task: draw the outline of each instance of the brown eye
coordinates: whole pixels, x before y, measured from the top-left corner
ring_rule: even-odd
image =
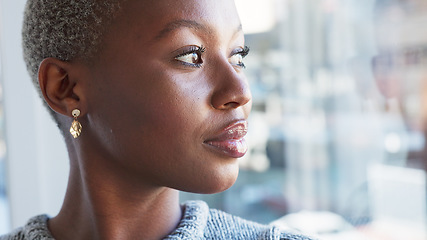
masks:
[[[201,67],[203,62],[202,57],[202,55],[205,50],[206,49],[202,47],[192,46],[188,51],[181,54],[175,57],[175,59],[184,65],[192,67]]]
[[[245,46],[246,47],[236,49],[229,58],[229,61],[231,65],[239,67],[244,68],[246,67],[243,61],[243,60],[248,54],[250,50],[249,51],[249,47]]]
[[[189,53],[185,55],[181,56],[175,58],[176,60],[191,64],[200,64],[200,62],[199,62],[201,58],[198,54],[199,53],[194,52],[193,53]]]
[[[235,54],[237,55],[232,55],[234,56],[230,57],[230,60],[229,60],[232,65],[236,65],[239,66],[243,65],[243,56],[240,54]]]

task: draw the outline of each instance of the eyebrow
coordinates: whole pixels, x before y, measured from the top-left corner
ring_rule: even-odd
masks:
[[[155,38],[157,40],[158,40],[165,37],[171,32],[177,29],[185,27],[197,30],[201,30],[207,32],[212,32],[207,27],[195,21],[191,20],[185,20],[181,19],[183,20],[178,20],[168,23],[159,33]]]
[[[199,31],[203,31],[211,35],[212,35],[213,31],[210,27],[207,26],[197,22],[198,21],[181,19],[179,20],[173,21],[167,24],[159,33],[155,38],[157,40],[161,39],[165,37],[171,32],[177,29],[185,27],[188,28],[194,29]],[[240,23],[237,29],[236,32],[242,31],[242,26]]]

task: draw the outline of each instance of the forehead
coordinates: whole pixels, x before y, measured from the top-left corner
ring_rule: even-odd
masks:
[[[128,27],[145,39],[154,38],[162,32],[167,33],[168,29],[172,29],[178,24],[170,24],[174,22],[189,23],[193,22],[208,27],[212,34],[224,34],[229,28],[234,30],[240,26],[240,21],[233,0],[147,0],[143,1],[139,0],[128,0],[123,6],[122,13],[118,20],[118,24],[125,25],[120,27]],[[195,24],[182,24],[183,27],[188,27],[195,26],[193,30],[198,30]]]

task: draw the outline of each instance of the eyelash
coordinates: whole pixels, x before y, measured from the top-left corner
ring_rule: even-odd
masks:
[[[190,46],[190,49],[186,50],[175,57],[175,60],[179,61],[182,64],[186,66],[194,67],[198,68],[202,67],[203,61],[202,56],[203,54],[206,50],[206,48],[202,46],[201,47],[195,46]],[[231,54],[230,58],[231,58],[237,55],[240,55],[242,60],[249,54],[250,50],[251,49],[247,46],[242,47],[244,48],[237,49]],[[197,58],[195,60],[199,62],[197,63],[191,63],[178,59],[186,56],[190,56],[192,54],[197,54]],[[242,62],[240,62],[235,64],[231,63],[235,66],[241,67],[242,68],[246,68],[245,64]]]
[[[232,54],[233,55],[231,56],[240,55],[242,56],[242,60],[249,54],[250,50],[251,49],[247,46],[244,46],[244,47],[240,49],[236,52]],[[240,67],[242,68],[246,68],[246,65],[242,62],[236,65]]]
[[[247,56],[249,54],[250,50],[251,49],[247,46],[245,46],[241,49],[240,50],[240,51],[235,54],[241,54],[243,58]]]

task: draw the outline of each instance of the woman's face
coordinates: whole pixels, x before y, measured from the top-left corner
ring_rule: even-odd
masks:
[[[150,0],[142,1],[130,0],[125,3],[121,12],[107,34],[99,57],[87,71],[88,80],[85,84],[85,95],[88,111],[85,117],[84,133],[90,143],[88,147],[98,155],[102,155],[106,165],[116,172],[122,172],[139,182],[154,186],[164,186],[192,192],[209,193],[225,190],[233,184],[238,174],[237,158],[241,157],[246,151],[246,145],[243,138],[246,132],[246,122],[251,106],[251,96],[248,83],[243,73],[243,64],[241,60],[246,54],[241,26],[233,1],[227,0]]]

